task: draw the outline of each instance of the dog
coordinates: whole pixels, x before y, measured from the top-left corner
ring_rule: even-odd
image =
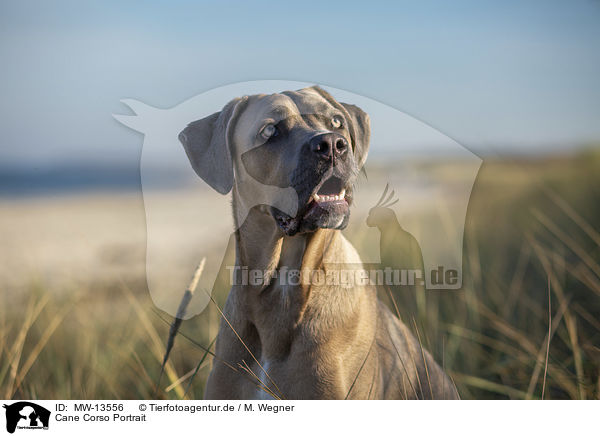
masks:
[[[225,304],[215,347],[215,357],[205,390],[205,399],[459,399],[455,385],[403,323],[378,299],[375,287],[367,283],[350,287],[307,280],[280,280],[286,271],[327,272],[337,268],[360,268],[361,260],[356,250],[341,233],[348,223],[353,196],[352,187],[367,158],[370,136],[370,119],[358,106],[338,102],[322,88],[315,86],[294,91],[246,96],[232,100],[220,111],[190,124],[178,135],[193,168],[207,184],[222,194],[232,193],[232,204],[235,224],[236,262],[237,271],[263,272],[262,280],[233,284]]]

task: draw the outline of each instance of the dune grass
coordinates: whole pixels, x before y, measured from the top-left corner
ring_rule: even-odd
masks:
[[[540,160],[490,161],[483,165],[471,198],[464,239],[464,288],[459,291],[427,291],[426,298],[418,301],[414,294],[401,295],[397,302],[400,315],[451,376],[463,399],[600,399],[600,175],[600,153],[590,152],[581,155]],[[0,293],[0,394],[4,398],[82,399],[201,398],[210,366],[212,345],[226,294],[225,288],[214,295],[215,301],[199,317],[183,322],[157,390],[157,386],[172,318],[156,310],[150,301],[143,276],[138,279],[112,277],[84,286],[66,281],[60,293],[49,293],[42,281],[22,277],[24,291]],[[403,313],[403,308],[419,306],[416,313]]]

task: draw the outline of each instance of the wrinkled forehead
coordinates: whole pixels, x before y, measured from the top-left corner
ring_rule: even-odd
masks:
[[[296,106],[300,114],[327,114],[335,109],[322,95],[312,88],[307,88],[297,91],[287,91],[280,94],[289,98]]]
[[[336,110],[331,104],[315,91],[311,89],[304,89],[299,91],[289,91],[268,95],[262,94],[249,96],[247,105],[237,121],[234,136],[236,142],[243,150],[255,146],[254,141],[257,132],[267,123],[276,123],[288,118],[299,119],[313,115],[329,116]]]

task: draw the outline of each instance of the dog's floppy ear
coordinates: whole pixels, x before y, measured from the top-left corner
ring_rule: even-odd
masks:
[[[245,106],[248,98],[242,97],[230,101],[222,110],[202,119],[190,123],[179,135],[179,139],[183,146],[193,168],[199,177],[221,194],[226,194],[232,189],[234,175],[231,148],[231,138],[235,122]]]
[[[348,113],[350,117],[352,125],[350,129],[354,144],[354,154],[357,162],[358,168],[362,168],[367,158],[370,142],[370,116],[357,106],[345,103],[341,103]]]
[[[370,116],[357,106],[345,103],[341,103],[334,99],[329,93],[318,86],[312,86],[310,89],[314,90],[332,105],[342,110],[349,119],[349,129],[353,145],[354,154],[359,169],[362,168],[367,158],[370,141]]]

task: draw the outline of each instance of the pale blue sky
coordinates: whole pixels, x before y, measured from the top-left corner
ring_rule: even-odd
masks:
[[[4,1],[0,7],[0,145],[0,164],[26,167],[66,163],[136,163],[142,142],[140,135],[117,123],[110,114],[128,112],[118,101],[128,96],[165,109],[211,88],[249,80],[280,79],[319,83],[361,94],[401,110],[425,122],[473,150],[488,154],[519,149],[536,151],[600,140],[600,1],[595,0],[565,1],[525,1],[381,2],[244,2]]]

